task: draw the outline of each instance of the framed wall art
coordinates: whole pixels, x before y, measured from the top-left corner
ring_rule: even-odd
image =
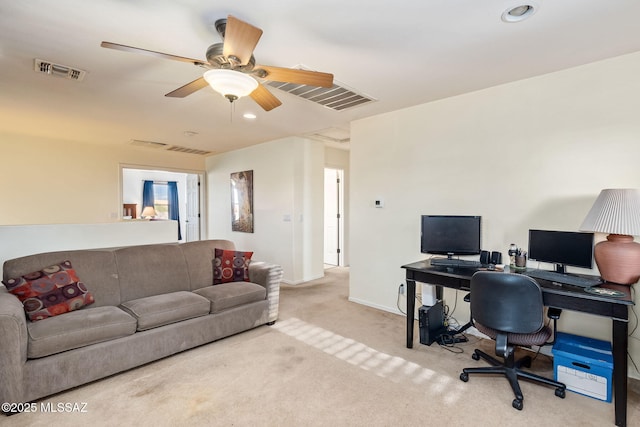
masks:
[[[231,202],[232,224],[232,231],[254,233],[253,202],[253,170],[239,172],[231,173]]]

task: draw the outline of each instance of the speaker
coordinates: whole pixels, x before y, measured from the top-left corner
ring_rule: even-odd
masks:
[[[490,263],[495,265],[503,263],[502,262],[502,256],[501,252],[493,251],[491,254]]]
[[[491,256],[489,251],[482,250],[480,254],[480,263],[484,265],[490,264]]]

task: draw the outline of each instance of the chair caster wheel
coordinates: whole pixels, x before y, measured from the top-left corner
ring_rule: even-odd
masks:
[[[460,374],[460,380],[464,382],[468,382],[469,378],[469,374],[464,372]]]
[[[472,357],[472,359],[477,361],[481,358],[480,357],[476,352],[474,352],[471,357]]]
[[[560,388],[556,388],[558,389],[555,389],[555,394],[556,396],[564,399],[566,395],[565,389]]]
[[[523,402],[522,400],[514,399],[512,402],[513,409],[514,408],[518,410],[522,410],[523,408]]]

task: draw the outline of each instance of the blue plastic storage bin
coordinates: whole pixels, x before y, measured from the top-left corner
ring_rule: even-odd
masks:
[[[612,383],[613,361],[611,346],[609,342],[559,332],[552,350],[554,358],[554,374],[555,380],[564,383],[568,390],[611,403],[612,395]]]

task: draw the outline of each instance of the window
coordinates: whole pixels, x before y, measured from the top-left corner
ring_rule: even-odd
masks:
[[[156,212],[156,218],[168,220],[169,218],[168,187],[167,183],[161,183],[153,182],[154,200],[154,208]]]

